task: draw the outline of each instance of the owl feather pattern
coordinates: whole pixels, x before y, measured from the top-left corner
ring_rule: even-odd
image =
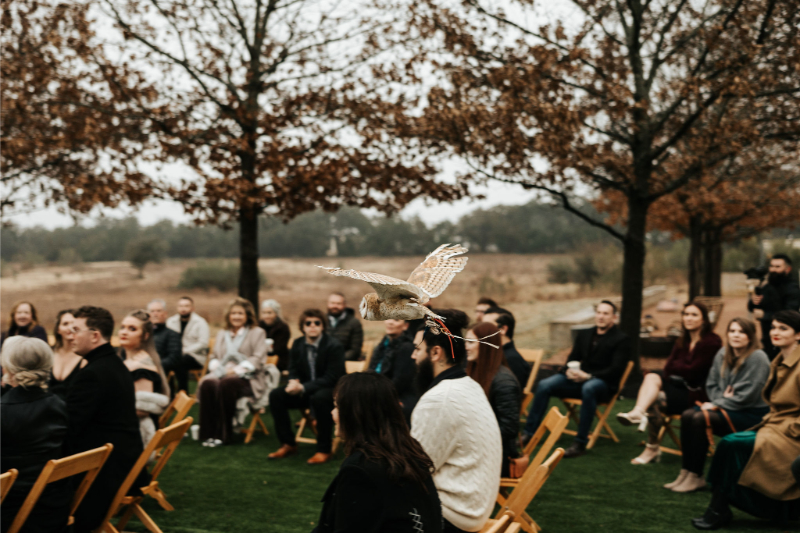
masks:
[[[458,272],[463,270],[469,258],[461,256],[469,250],[459,245],[443,244],[430,254],[411,274],[407,281],[381,274],[319,266],[333,275],[347,277],[367,282],[374,288],[376,292],[365,295],[360,306],[361,315],[363,319],[381,321],[389,319],[412,320],[425,317],[442,319],[424,306],[429,300],[442,294]]]

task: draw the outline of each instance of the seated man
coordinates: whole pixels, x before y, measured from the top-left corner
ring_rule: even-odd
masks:
[[[534,398],[523,433],[523,443],[527,443],[538,428],[546,413],[551,396],[582,399],[580,412],[578,432],[573,443],[566,451],[564,457],[569,458],[585,454],[588,438],[598,403],[608,400],[617,388],[630,356],[629,339],[615,324],[617,313],[616,307],[612,302],[602,301],[596,308],[594,328],[581,330],[578,334],[567,362],[580,362],[580,369],[567,369],[565,374],[557,374],[541,381],[537,387]]]
[[[351,361],[357,361],[361,359],[361,354],[363,342],[363,329],[356,312],[351,308],[347,307],[345,298],[342,293],[337,292],[330,295],[327,304],[328,310],[327,319],[329,328],[328,333],[340,343],[344,350],[346,360]]]
[[[475,312],[475,324],[486,321],[484,317],[486,312],[491,308],[498,308],[499,306],[495,301],[487,297],[481,297],[476,305]]]
[[[153,325],[153,340],[155,344],[156,351],[161,359],[162,365],[166,374],[176,369],[180,364],[182,357],[182,349],[181,334],[167,327],[167,319],[166,302],[161,299],[154,299],[147,305],[147,311],[150,316],[150,321]]]
[[[339,342],[325,332],[327,323],[325,315],[319,309],[308,309],[303,312],[298,325],[305,336],[295,340],[291,348],[289,368],[289,381],[286,387],[274,389],[270,394],[270,407],[278,438],[282,445],[277,451],[268,455],[270,459],[282,458],[297,453],[297,446],[289,415],[289,408],[305,409],[311,407],[317,423],[317,453],[308,460],[308,464],[319,464],[327,462],[331,456],[333,423],[332,412],[334,406],[333,391],[338,379],[345,374],[344,350]]]
[[[495,325],[500,329],[501,335],[501,341],[504,354],[509,367],[514,374],[522,389],[526,386],[531,370],[531,366],[516,349],[513,339],[515,327],[515,319],[512,313],[505,309],[497,307],[491,307],[483,316],[483,321],[491,323]]]
[[[407,422],[410,421],[411,414],[419,397],[414,382],[416,371],[416,365],[412,357],[414,349],[413,339],[405,334],[409,326],[408,321],[391,319],[384,322],[386,335],[375,348],[370,360],[369,369],[390,378],[393,382],[402,405],[402,409]]]
[[[464,341],[441,334],[434,334],[427,329],[416,332],[414,358],[416,362],[419,390],[424,392],[412,414],[411,434],[420,444],[434,464],[433,479],[441,502],[444,521],[442,532],[479,531],[485,524],[494,506],[500,479],[503,452],[500,430],[494,413],[485,393],[479,384],[466,375],[463,366],[466,356]],[[462,337],[462,330],[468,323],[467,315],[459,310],[434,310],[443,317],[452,334]]]
[[[210,333],[208,324],[204,318],[194,312],[194,303],[192,298],[188,296],[183,296],[178,300],[177,307],[178,313],[170,317],[166,323],[167,327],[180,335],[182,346],[182,353],[180,358],[162,362],[165,372],[174,371],[178,382],[178,390],[188,391],[188,376],[190,370],[202,369],[208,356]]]

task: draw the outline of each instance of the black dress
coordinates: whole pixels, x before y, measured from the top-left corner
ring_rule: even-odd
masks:
[[[416,533],[442,533],[441,504],[432,477],[428,475],[423,486],[410,480],[392,480],[389,476],[387,462],[369,460],[358,450],[343,461],[339,473],[328,488],[323,498],[323,507],[318,527],[314,529],[314,533]]]
[[[273,339],[272,353],[268,355],[278,356],[278,362],[277,367],[282,371],[288,369],[289,363],[289,350],[288,346],[291,336],[289,325],[277,317],[275,321],[271,326],[260,320],[258,326],[265,331],[267,339]]]
[[[18,477],[2,505],[0,516],[3,532],[8,529],[48,460],[63,458],[62,444],[67,433],[68,418],[66,404],[62,399],[38,387],[28,387],[16,386],[5,394],[0,401],[0,430],[2,434],[2,446],[0,450],[0,460],[4,472],[15,467],[19,472]],[[65,531],[72,497],[69,478],[61,481],[47,485],[21,530],[27,533],[49,533]]]
[[[48,383],[48,391],[66,401],[67,394],[68,390],[71,386],[80,370],[84,359],[80,359],[76,365],[67,377],[63,380],[56,379],[52,371],[51,371]]]

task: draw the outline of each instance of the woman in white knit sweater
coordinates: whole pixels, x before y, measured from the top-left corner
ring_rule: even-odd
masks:
[[[502,459],[502,445],[499,425],[489,402],[481,386],[466,375],[461,365],[466,355],[463,341],[425,330],[417,333],[415,340],[416,349],[413,356],[417,364],[419,383],[424,391],[411,416],[412,435],[421,445],[433,462],[435,469],[433,477],[442,505],[444,532],[479,531],[487,521],[493,509],[499,485]],[[463,312],[452,310],[435,310],[437,314],[445,317],[447,326],[453,334],[460,336],[462,328],[466,326],[467,317]]]

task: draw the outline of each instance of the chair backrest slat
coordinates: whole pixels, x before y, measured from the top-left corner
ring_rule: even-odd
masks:
[[[187,395],[185,391],[179,391],[175,396],[173,400],[164,412],[159,419],[159,428],[164,428],[170,420],[170,418],[175,412],[175,416],[171,422],[173,424],[179,422],[186,417],[196,401],[195,399]]]
[[[545,462],[535,468],[528,468],[516,487],[506,501],[506,507],[517,516],[522,516],[526,509],[544,484],[563,456],[564,452],[564,448],[558,448]]]
[[[143,468],[145,468],[150,458],[157,449],[165,448],[150,473],[152,481],[156,481],[159,474],[188,429],[194,420],[191,416],[181,421],[157,431],[146,447],[118,490],[102,524],[108,523],[120,505]]]
[[[532,363],[532,368],[523,392],[526,394],[532,392],[534,383],[542,362],[544,354],[544,350],[538,349],[520,349],[519,351],[525,360]]]
[[[48,461],[34,484],[7,533],[16,533],[21,529],[39,499],[47,484],[52,483],[85,472],[85,476],[74,495],[70,509],[70,515],[74,514],[80,503],[113,449],[113,445],[109,443],[101,447],[60,459]]]
[[[11,469],[1,475],[0,476],[0,502],[3,501],[13,485],[18,475],[18,470],[14,469]]]

